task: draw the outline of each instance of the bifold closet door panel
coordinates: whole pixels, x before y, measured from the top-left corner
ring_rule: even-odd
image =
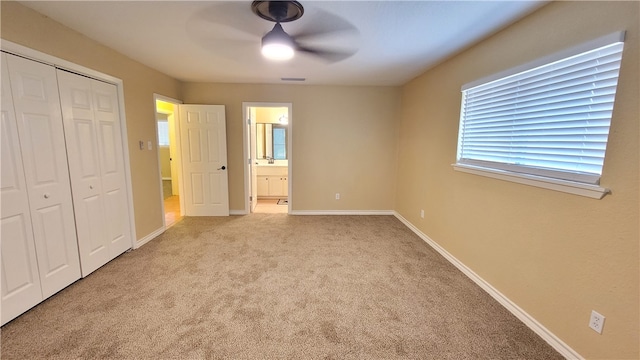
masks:
[[[130,248],[132,244],[124,162],[124,158],[117,89],[115,85],[109,84],[96,80],[90,80],[95,106],[95,114],[102,178],[103,190],[105,194],[107,221],[107,232],[110,243],[111,258],[114,258]]]
[[[116,87],[112,85],[58,69],[58,83],[62,105],[74,205],[75,205],[79,247],[83,275],[84,277],[131,247],[131,243],[125,181],[120,122]]]
[[[1,311],[1,322],[4,324],[40,302],[43,298],[38,270],[34,239],[31,227],[31,219],[25,178],[14,110],[9,81],[9,74],[5,54],[2,54],[1,63],[2,67],[1,80],[2,78],[0,125],[0,147],[1,167],[0,171],[1,221],[0,227],[2,272],[0,305]]]
[[[73,209],[65,145],[65,138],[62,121],[55,69],[53,67],[8,54],[6,56],[26,183],[41,285],[44,298],[48,297],[80,278],[80,267]]]
[[[80,268],[67,162],[62,122],[55,70],[53,67],[11,55],[6,55],[9,77],[27,189],[30,212],[42,292],[45,299],[80,278]]]

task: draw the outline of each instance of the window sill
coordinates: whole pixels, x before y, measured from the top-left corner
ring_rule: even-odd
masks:
[[[463,164],[452,164],[454,170],[477,175],[538,187],[597,199],[602,199],[606,194],[610,193],[610,190],[596,185],[590,185],[550,178],[487,168]]]

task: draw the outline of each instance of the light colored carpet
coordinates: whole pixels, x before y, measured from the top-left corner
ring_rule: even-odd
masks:
[[[423,359],[561,359],[558,353],[392,216],[288,216],[284,214],[253,214],[223,218],[186,218],[158,238],[139,249],[124,254],[3,327],[1,359],[71,358],[154,359]]]

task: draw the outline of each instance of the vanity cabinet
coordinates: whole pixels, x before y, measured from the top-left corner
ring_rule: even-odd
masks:
[[[257,197],[274,197],[282,198],[288,196],[288,166],[257,166]]]
[[[269,176],[260,175],[258,176],[257,177],[257,195],[261,197],[264,196],[269,196]]]
[[[288,180],[287,176],[265,175],[258,175],[258,196],[263,197],[284,197],[288,196]]]

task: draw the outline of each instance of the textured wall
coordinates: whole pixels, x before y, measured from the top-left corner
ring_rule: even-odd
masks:
[[[231,210],[244,210],[244,174],[242,102],[280,102],[293,104],[292,115],[289,120],[292,127],[293,148],[289,164],[292,168],[292,205],[294,210],[392,210],[394,201],[397,122],[400,103],[400,87],[363,87],[223,84],[186,83],[182,86],[184,103],[197,103],[220,104],[226,106],[230,204]],[[341,200],[335,201],[335,192],[341,193]]]
[[[639,192],[638,63],[638,2],[554,2],[500,32],[428,71],[404,86],[400,129],[396,203],[396,210],[439,244],[513,301],[586,358],[638,358],[639,275]],[[619,30],[628,30],[605,164],[601,185],[612,189],[613,194],[597,200],[454,171],[450,164],[455,162],[461,96],[460,89],[463,84]],[[587,327],[592,308],[607,317],[602,336]],[[419,217],[420,208],[425,210],[425,220]]]

